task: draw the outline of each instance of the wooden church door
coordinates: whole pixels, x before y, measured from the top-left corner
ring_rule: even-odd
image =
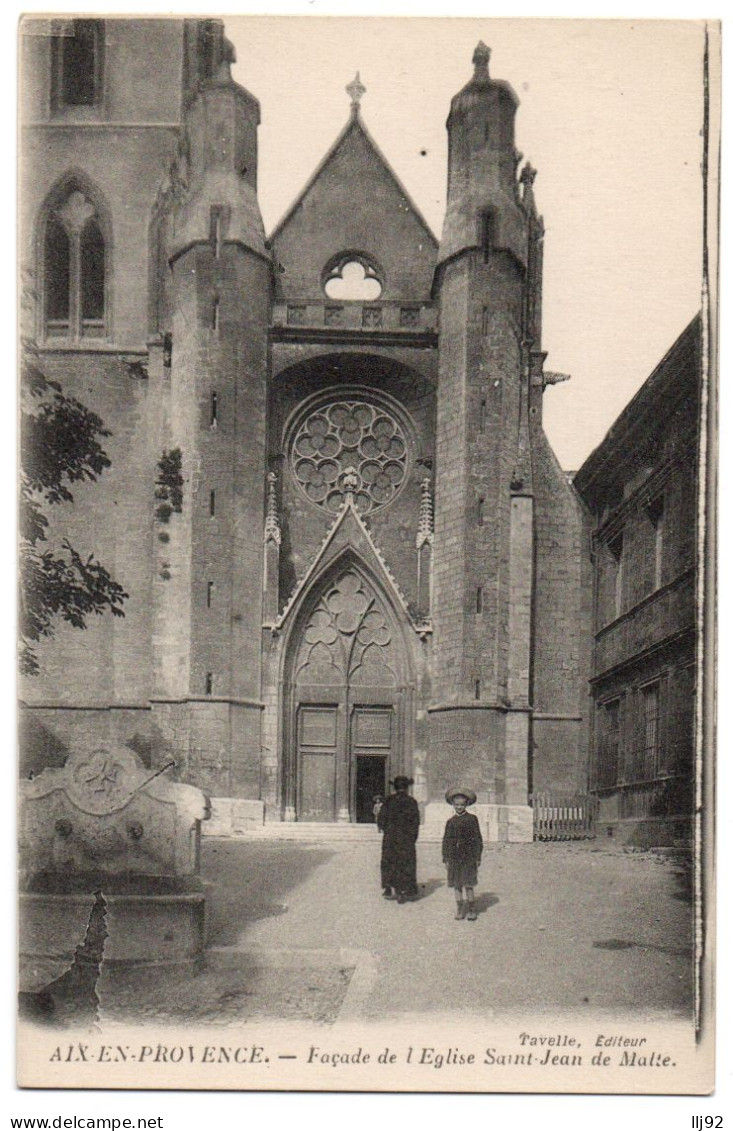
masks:
[[[298,821],[372,821],[373,796],[385,793],[389,779],[403,762],[401,745],[403,692],[401,685],[402,656],[391,619],[377,590],[354,566],[347,567],[325,586],[300,635],[294,669],[295,757],[291,763],[296,778],[294,794]]]

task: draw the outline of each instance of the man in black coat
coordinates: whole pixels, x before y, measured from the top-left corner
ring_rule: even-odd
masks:
[[[417,897],[416,862],[416,841],[418,836],[420,819],[418,804],[407,792],[412,782],[406,777],[398,774],[393,781],[395,792],[387,797],[378,814],[378,826],[383,835],[381,862],[381,879],[384,897],[390,899],[397,898],[398,904]]]

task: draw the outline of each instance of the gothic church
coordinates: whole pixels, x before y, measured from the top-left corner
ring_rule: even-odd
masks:
[[[77,746],[131,746],[155,767],[175,759],[178,775],[211,795],[215,827],[232,832],[266,822],[362,822],[372,819],[372,800],[398,772],[408,774],[427,823],[444,820],[446,787],[465,784],[478,792],[478,813],[491,840],[531,840],[531,792],[544,788],[573,792],[586,787],[589,554],[582,508],[543,433],[544,358],[541,332],[543,223],[534,198],[535,173],[514,147],[515,92],[490,74],[489,50],[480,42],[449,108],[448,208],[438,242],[363,123],[359,76],[348,87],[351,104],[343,129],[276,230],[265,233],[257,200],[259,102],[231,78],[232,51],[219,20],[30,19],[22,24],[22,260],[35,297],[33,333],[45,373],[104,419],[112,467],[52,518],[81,552],[94,553],[128,592],[124,618],[94,617],[84,633],[63,626],[38,651],[42,671],[21,690],[27,743],[49,761]]]

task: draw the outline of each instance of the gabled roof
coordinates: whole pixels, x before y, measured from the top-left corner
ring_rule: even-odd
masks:
[[[410,624],[418,631],[425,632],[426,625],[416,625],[410,613],[407,600],[398,585],[364,521],[355,506],[351,497],[347,496],[305,574],[301,577],[273,627],[275,631],[281,630],[311,582],[321,571],[322,566],[328,562],[330,552],[334,561],[342,549],[353,549],[375,570],[397,607],[401,608]]]
[[[352,108],[350,118],[291,206],[267,238],[274,241],[296,212],[335,156],[353,132],[358,131],[363,137],[373,152],[375,159],[391,179],[399,193],[403,196],[410,210],[423,228],[431,243],[437,249],[438,241],[425,219],[363,123],[357,106]]]

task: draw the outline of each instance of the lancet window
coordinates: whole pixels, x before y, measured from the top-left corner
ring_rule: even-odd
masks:
[[[75,185],[71,185],[47,211],[43,231],[42,272],[43,278],[43,330],[46,337],[61,337],[74,339],[106,336],[107,249],[101,220],[96,207],[87,194]]]

